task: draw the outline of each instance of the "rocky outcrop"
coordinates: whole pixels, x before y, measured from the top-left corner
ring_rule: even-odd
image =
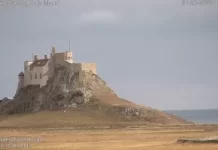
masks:
[[[168,123],[172,122],[185,123],[185,121],[169,115],[163,112],[149,108],[145,107],[139,106],[129,101],[121,99],[115,94],[113,90],[108,87],[105,81],[101,79],[98,75],[91,73],[93,72],[79,71],[74,71],[73,69],[64,67],[63,66],[55,69],[54,74],[48,81],[47,85],[41,88],[38,86],[28,86],[20,90],[20,92],[15,95],[14,100],[0,103],[0,113],[3,114],[30,113],[37,112],[44,110],[57,110],[71,108],[76,108],[89,107],[103,113],[110,114],[114,114],[120,116],[133,118],[150,122],[161,123]]]
[[[43,110],[56,110],[65,108],[70,107],[78,107],[87,103],[92,96],[101,93],[106,93],[116,95],[99,76],[90,72],[82,71],[78,72],[74,72],[73,70],[68,69],[64,67],[60,67],[55,69],[54,74],[48,82],[46,86],[41,88],[38,86],[28,86],[20,90],[20,92],[15,96],[14,100],[8,103],[1,107],[0,108],[0,113],[9,113],[11,114],[16,113],[33,112],[37,112]],[[8,105],[7,108],[5,105]]]

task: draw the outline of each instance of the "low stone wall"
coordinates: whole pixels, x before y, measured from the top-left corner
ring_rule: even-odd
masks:
[[[97,68],[96,70],[96,64],[94,63],[83,63],[82,62],[81,67],[83,71],[92,72],[95,74],[97,74],[97,70],[96,72]]]
[[[82,71],[91,72],[95,74],[97,74],[96,64],[94,63],[70,63],[66,62],[65,66],[70,70],[74,72],[78,72]]]

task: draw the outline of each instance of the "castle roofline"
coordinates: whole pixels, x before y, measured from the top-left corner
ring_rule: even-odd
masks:
[[[35,60],[30,66],[30,69],[33,69],[35,67],[41,67],[46,65],[46,63],[50,60],[48,59],[37,59],[39,60]]]

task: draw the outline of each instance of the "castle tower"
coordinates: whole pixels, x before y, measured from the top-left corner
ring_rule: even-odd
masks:
[[[16,94],[19,93],[20,89],[24,87],[24,73],[22,72],[20,72],[18,76],[18,84],[16,92]]]
[[[73,55],[71,51],[67,51],[64,53],[65,57],[64,59],[68,62],[71,63],[73,63]]]

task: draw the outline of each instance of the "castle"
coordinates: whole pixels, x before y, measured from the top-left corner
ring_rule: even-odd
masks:
[[[55,47],[52,47],[52,51],[50,55],[50,59],[46,54],[43,59],[39,59],[38,55],[34,55],[34,59],[31,61],[25,61],[24,64],[24,72],[20,72],[18,76],[18,84],[16,93],[18,93],[19,92],[21,88],[31,85],[38,85],[41,87],[40,88],[46,85],[48,80],[53,74],[55,68],[60,66],[64,66],[74,70],[75,71],[85,71],[90,72],[90,71],[95,74],[97,74],[96,69],[96,64],[94,63],[75,63],[73,60],[73,55],[71,51],[67,51],[59,53],[56,53],[56,51]]]

